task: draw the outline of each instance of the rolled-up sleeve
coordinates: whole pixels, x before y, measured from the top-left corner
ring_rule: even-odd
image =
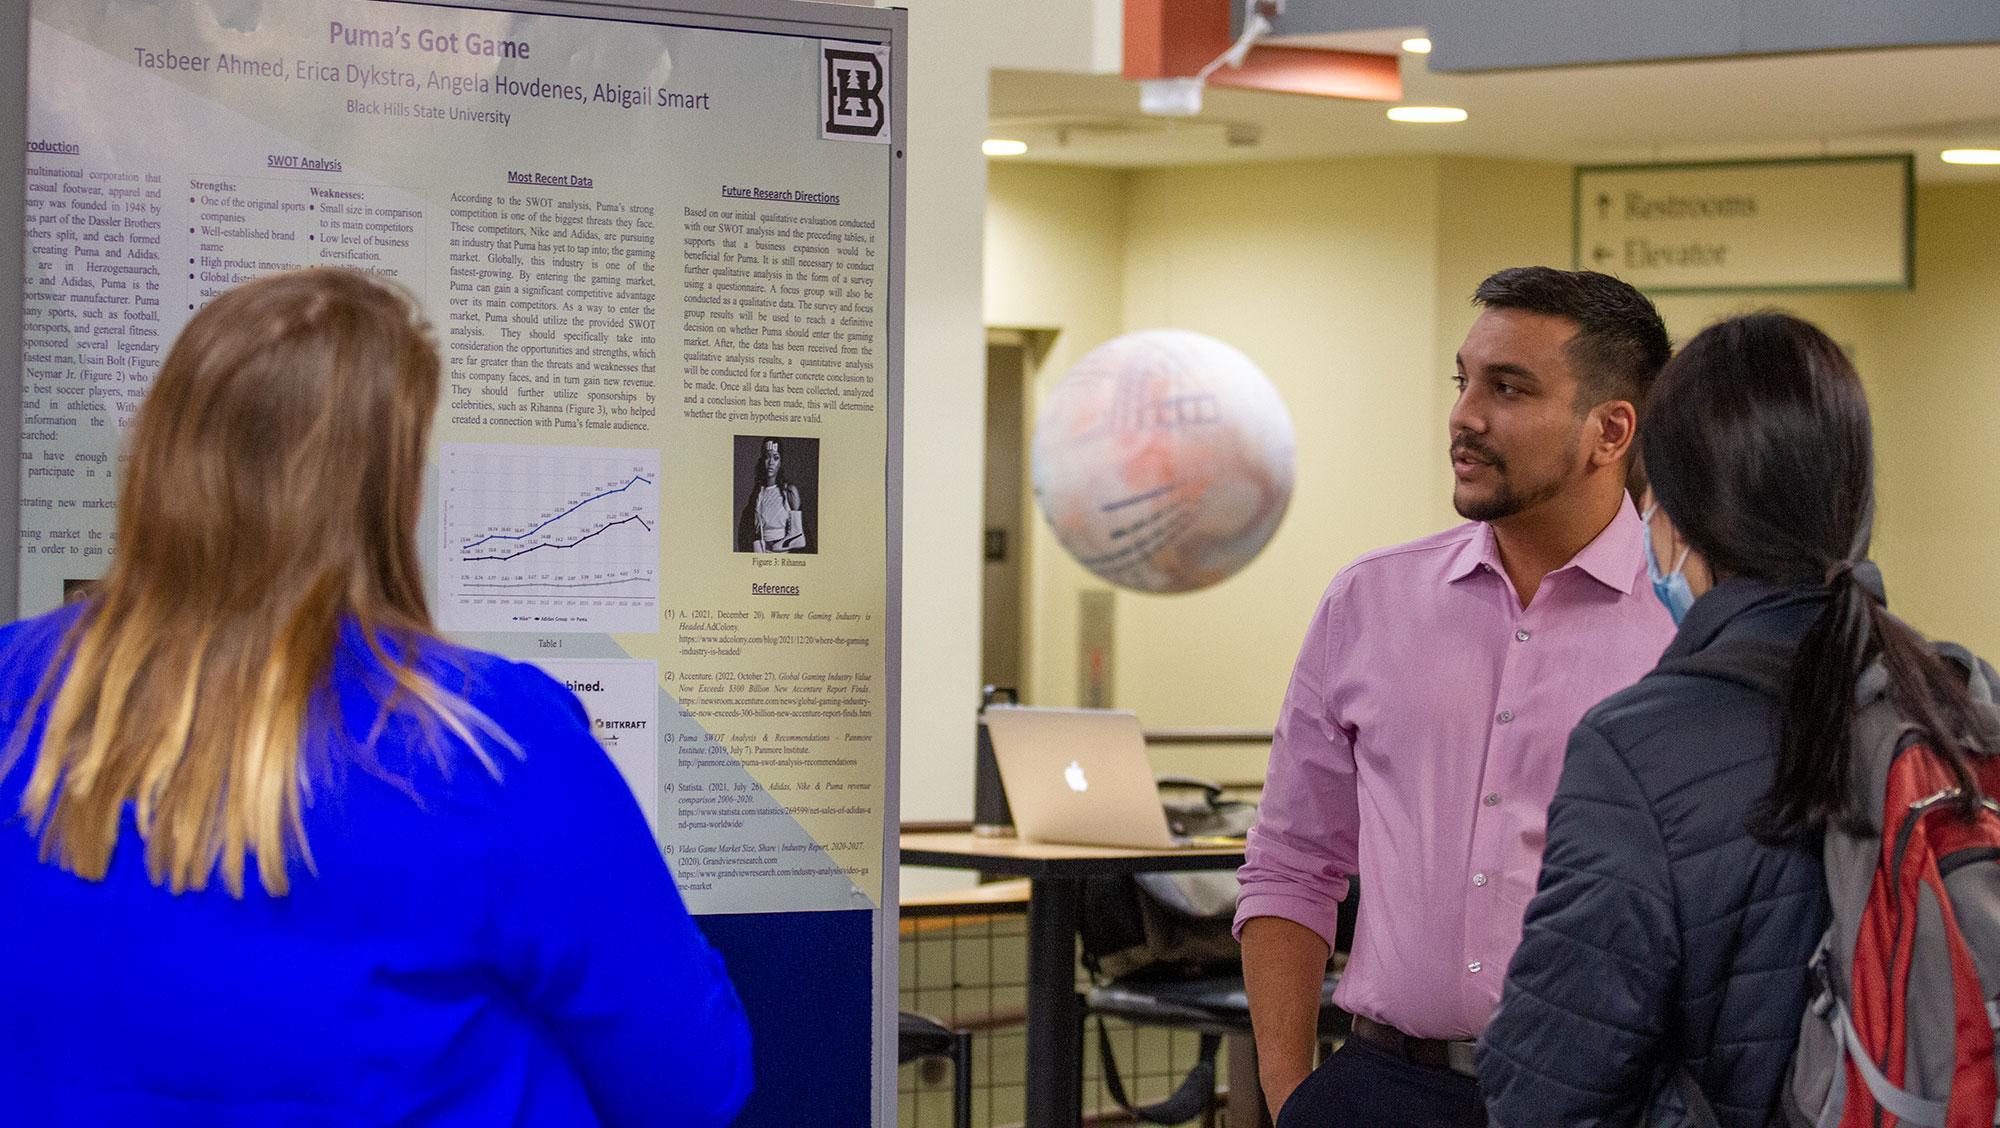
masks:
[[[1258,822],[1248,835],[1245,863],[1237,873],[1241,887],[1234,927],[1239,934],[1246,920],[1261,916],[1281,917],[1314,930],[1333,948],[1340,904],[1348,889],[1348,874],[1356,872],[1359,817],[1353,739],[1329,706],[1333,681],[1338,676],[1339,606],[1343,584],[1337,578],[1322,601],[1300,650],[1276,728]]]

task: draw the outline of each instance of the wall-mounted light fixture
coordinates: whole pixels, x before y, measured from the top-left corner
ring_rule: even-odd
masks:
[[[1141,109],[1150,114],[1187,117],[1202,111],[1202,90],[1212,87],[1391,102],[1401,99],[1400,55],[1296,46],[1271,42],[1282,33],[1283,0],[1226,0],[1125,0],[1123,77],[1141,84]],[[1240,32],[1231,37],[1232,13],[1244,12]]]
[[[1168,116],[1191,116],[1199,113],[1202,106],[1202,91],[1209,77],[1222,66],[1239,69],[1253,46],[1273,29],[1272,18],[1283,12],[1284,0],[1247,0],[1248,6],[1243,32],[1232,45],[1190,77],[1148,79],[1141,82],[1141,110],[1146,113]]]

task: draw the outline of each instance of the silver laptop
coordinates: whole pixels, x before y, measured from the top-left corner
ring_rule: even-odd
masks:
[[[1147,849],[1166,849],[1189,844],[1172,836],[1163,810],[1137,715],[1126,711],[994,705],[984,710],[995,757],[1020,837],[1037,841]]]

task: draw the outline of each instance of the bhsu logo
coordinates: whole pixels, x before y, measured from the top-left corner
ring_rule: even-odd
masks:
[[[886,69],[883,57],[873,51],[825,45],[823,52],[823,107],[825,111],[822,136],[831,139],[850,139],[887,142],[889,138]]]

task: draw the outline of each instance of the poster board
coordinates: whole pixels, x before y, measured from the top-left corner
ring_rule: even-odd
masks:
[[[691,911],[724,955],[752,1016],[759,1084],[742,1124],[793,1123],[802,1101],[826,1124],[884,1124],[894,1115],[895,845],[898,711],[904,32],[901,11],[793,2],[596,4],[559,0],[31,1],[3,110],[8,147],[0,256],[25,268],[0,272],[4,434],[19,552],[0,572],[0,591],[22,615],[46,611],[103,570],[113,551],[120,435],[183,323],[224,289],[275,270],[334,264],[380,273],[416,293],[434,326],[446,369],[419,532],[434,616],[452,639],[541,666],[576,691],[652,824]]]

